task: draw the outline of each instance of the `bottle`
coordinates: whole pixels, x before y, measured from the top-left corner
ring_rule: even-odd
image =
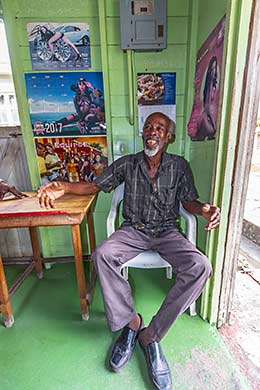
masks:
[[[74,161],[74,158],[71,158],[70,163],[69,163],[67,168],[68,174],[68,181],[72,183],[74,182],[78,182],[80,181],[79,177],[79,173],[78,168]]]

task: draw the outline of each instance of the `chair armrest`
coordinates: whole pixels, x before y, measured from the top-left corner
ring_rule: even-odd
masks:
[[[122,183],[115,189],[112,200],[111,206],[107,219],[107,237],[109,237],[114,231],[115,233],[115,223],[118,210],[121,201],[122,201],[124,193],[124,183]]]
[[[197,222],[196,217],[185,209],[184,208],[180,201],[179,214],[185,220],[186,224],[186,235],[187,239],[191,242],[196,246],[196,238]]]

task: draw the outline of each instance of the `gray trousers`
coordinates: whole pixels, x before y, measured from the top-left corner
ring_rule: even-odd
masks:
[[[176,276],[176,281],[166,297],[158,311],[153,317],[148,327],[151,336],[153,340],[159,342],[169,329],[178,316],[186,310],[200,295],[206,282],[210,275],[212,270],[211,265],[207,257],[197,250],[195,246],[184,237],[179,231],[174,229],[164,233],[158,238],[154,238],[147,235],[129,226],[120,228],[107,239],[97,246],[93,254],[94,263],[99,277],[107,319],[110,327],[112,331],[120,330],[132,320],[136,314],[132,297],[130,285],[123,277],[120,272],[121,265],[145,250],[152,250],[156,251],[171,265]]]

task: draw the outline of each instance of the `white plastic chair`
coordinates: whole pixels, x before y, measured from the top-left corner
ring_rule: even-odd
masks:
[[[125,264],[122,265],[121,270],[122,274],[127,281],[128,277],[128,267],[141,268],[166,268],[166,275],[168,279],[172,279],[172,269],[171,265],[167,262],[160,256],[158,252],[152,251],[144,251],[132,259],[128,260]],[[124,195],[124,182],[115,189],[113,196],[111,207],[107,219],[107,237],[108,237],[115,232],[115,224],[117,215],[119,211],[119,207]],[[195,216],[194,216],[184,209],[180,203],[180,210],[179,212],[181,217],[184,218],[186,226],[186,238],[190,241],[196,246],[196,224],[197,224]],[[195,317],[196,313],[196,301],[190,307],[190,315]]]

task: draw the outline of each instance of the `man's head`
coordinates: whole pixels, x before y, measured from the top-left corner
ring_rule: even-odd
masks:
[[[159,152],[163,152],[168,143],[174,140],[175,136],[175,124],[169,117],[164,114],[159,112],[156,112],[149,115],[146,119],[144,124],[142,137],[143,137],[144,150],[145,154],[149,157],[153,157]]]
[[[44,144],[40,143],[37,143],[36,147],[37,149],[37,155],[43,157],[44,157],[45,153],[45,148]]]

